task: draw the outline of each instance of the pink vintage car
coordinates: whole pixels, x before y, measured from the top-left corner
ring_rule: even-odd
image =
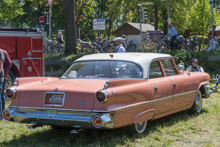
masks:
[[[7,96],[11,99],[11,103],[8,109],[3,112],[3,116],[5,120],[33,124],[32,128],[44,125],[50,125],[54,128],[65,127],[69,127],[73,128],[73,132],[77,132],[80,129],[111,129],[124,127],[129,134],[140,133],[144,133],[147,126],[147,121],[156,119],[167,116],[180,111],[187,110],[192,114],[201,112],[202,106],[202,97],[209,97],[209,93],[206,84],[209,84],[210,77],[208,73],[194,72],[180,74],[174,61],[172,56],[166,54],[148,53],[105,53],[103,54],[94,54],[84,56],[76,60],[61,78],[44,77],[22,78],[16,79],[13,87],[7,89]]]

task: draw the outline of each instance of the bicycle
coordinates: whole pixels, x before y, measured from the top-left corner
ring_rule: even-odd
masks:
[[[145,41],[147,39],[143,39],[141,45],[140,44],[137,48],[137,52],[147,52],[145,51],[152,52],[156,52],[157,50],[157,44],[153,41],[149,43],[146,44]]]

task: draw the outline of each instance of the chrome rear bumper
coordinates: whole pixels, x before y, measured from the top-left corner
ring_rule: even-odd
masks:
[[[41,125],[50,125],[63,127],[84,128],[86,129],[91,128],[98,128],[94,126],[92,122],[94,117],[100,117],[102,121],[102,126],[99,128],[104,129],[108,129],[113,128],[114,122],[114,113],[100,113],[96,112],[96,113],[92,112],[74,111],[67,111],[52,109],[46,109],[26,108],[15,108],[11,107],[9,108],[3,112],[3,117],[5,120],[9,121],[13,121],[23,123],[27,123]],[[4,116],[5,112],[9,113],[9,117]]]

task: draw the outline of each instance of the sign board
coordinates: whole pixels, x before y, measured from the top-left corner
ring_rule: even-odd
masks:
[[[141,2],[141,5],[154,5],[154,3],[152,2]]]
[[[105,19],[93,19],[93,30],[105,30]]]
[[[48,0],[49,5],[51,8],[53,0]]]
[[[152,41],[161,40],[161,31],[160,30],[156,30],[154,31],[147,31],[147,32],[149,35],[149,39]]]
[[[171,19],[169,17],[167,21],[170,25],[171,22]]]
[[[105,25],[93,25],[93,30],[105,30]]]

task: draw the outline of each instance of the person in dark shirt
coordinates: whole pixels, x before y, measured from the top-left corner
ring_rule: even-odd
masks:
[[[5,86],[7,79],[9,71],[12,65],[10,57],[7,52],[8,51],[6,51],[2,49],[0,49],[3,53],[4,54],[4,58],[5,58],[3,66],[4,74],[4,80],[2,84],[2,90],[0,98],[2,99],[0,99],[1,107],[0,105],[1,109],[1,115],[2,113],[5,109],[5,95],[4,90],[5,92]],[[1,116],[0,118],[1,120]]]
[[[3,94],[1,93],[4,93],[3,85],[4,81],[4,71],[3,67],[5,59],[5,57],[3,52],[0,48],[0,121],[2,118],[2,98],[3,100],[2,96]]]

